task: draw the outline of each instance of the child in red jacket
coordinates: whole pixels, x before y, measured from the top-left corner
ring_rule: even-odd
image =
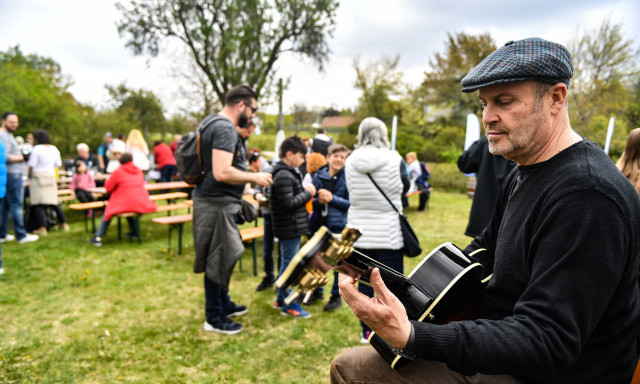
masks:
[[[156,204],[149,199],[148,191],[145,189],[143,172],[132,163],[133,158],[130,153],[123,153],[120,157],[120,167],[113,172],[105,184],[106,189],[110,196],[109,201],[98,229],[94,237],[90,239],[90,243],[96,246],[102,246],[102,237],[105,235],[113,215],[132,212],[137,213],[145,213],[154,212],[157,208]],[[128,237],[137,237],[138,233],[134,217],[127,217],[130,230],[127,234]]]

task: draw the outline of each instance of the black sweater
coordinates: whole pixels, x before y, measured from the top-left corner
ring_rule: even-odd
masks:
[[[274,166],[273,173],[273,183],[271,187],[271,205],[273,212],[273,225],[274,235],[279,238],[291,238],[309,234],[308,215],[305,206],[307,202],[312,198],[311,193],[302,187],[302,176],[293,168],[280,161]]]
[[[602,150],[594,143],[584,140],[566,149],[548,161],[528,166],[519,166],[510,173],[499,194],[494,216],[484,233],[473,241],[467,250],[487,248],[479,262],[494,272],[489,284],[484,291],[476,320],[437,325],[413,322],[416,329],[415,350],[422,358],[444,361],[450,368],[465,374],[512,374],[528,382],[553,383],[629,383],[638,359],[637,338],[640,319],[638,280],[640,245],[640,203],[637,193]]]

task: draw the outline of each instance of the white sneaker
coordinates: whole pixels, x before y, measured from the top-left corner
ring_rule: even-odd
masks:
[[[15,236],[10,234],[7,234],[5,237],[1,238],[0,239],[0,243],[2,243],[15,240]]]
[[[0,267],[0,275],[3,275],[4,273],[4,269]]]
[[[25,237],[19,240],[18,241],[19,244],[34,242],[38,240],[39,239],[39,235],[27,234]]]

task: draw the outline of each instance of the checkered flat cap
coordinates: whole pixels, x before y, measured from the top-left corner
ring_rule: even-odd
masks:
[[[570,53],[565,47],[559,44],[538,38],[529,38],[523,40],[507,42],[504,46],[494,51],[464,77],[461,82],[463,92],[473,92],[481,88],[498,83],[523,81],[528,80],[535,80],[551,84],[564,83],[568,88],[570,80],[573,75],[573,68]]]

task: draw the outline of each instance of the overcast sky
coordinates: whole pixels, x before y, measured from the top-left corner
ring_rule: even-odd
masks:
[[[310,63],[293,56],[284,56],[277,64],[280,76],[290,78],[290,85],[284,96],[285,113],[295,103],[303,103],[310,107],[335,105],[339,108],[350,108],[356,105],[360,92],[354,88],[355,72],[352,66],[353,58],[358,56],[363,64],[377,60],[383,55],[401,54],[400,68],[405,72],[405,81],[415,86],[419,84],[433,54],[443,50],[447,32],[490,33],[499,46],[508,41],[535,36],[565,44],[580,32],[598,27],[607,16],[614,22],[624,22],[625,36],[639,43],[640,31],[637,19],[640,15],[640,0],[609,0],[605,1],[571,0],[562,1],[536,0],[515,1],[511,0],[480,1],[458,0],[395,1],[383,0],[343,0],[337,12],[336,29],[329,43],[332,53],[325,71],[321,73]],[[115,25],[120,16],[111,0],[0,0],[0,51],[19,44],[25,54],[34,53],[52,58],[62,66],[62,71],[73,79],[74,83],[70,90],[79,101],[98,107],[104,106],[108,98],[104,84],[115,85],[124,82],[130,87],[151,90],[162,98],[166,111],[176,110],[178,105],[176,80],[169,75],[172,59],[165,56],[154,59],[144,56],[135,56],[124,47],[125,41],[119,37]]]

